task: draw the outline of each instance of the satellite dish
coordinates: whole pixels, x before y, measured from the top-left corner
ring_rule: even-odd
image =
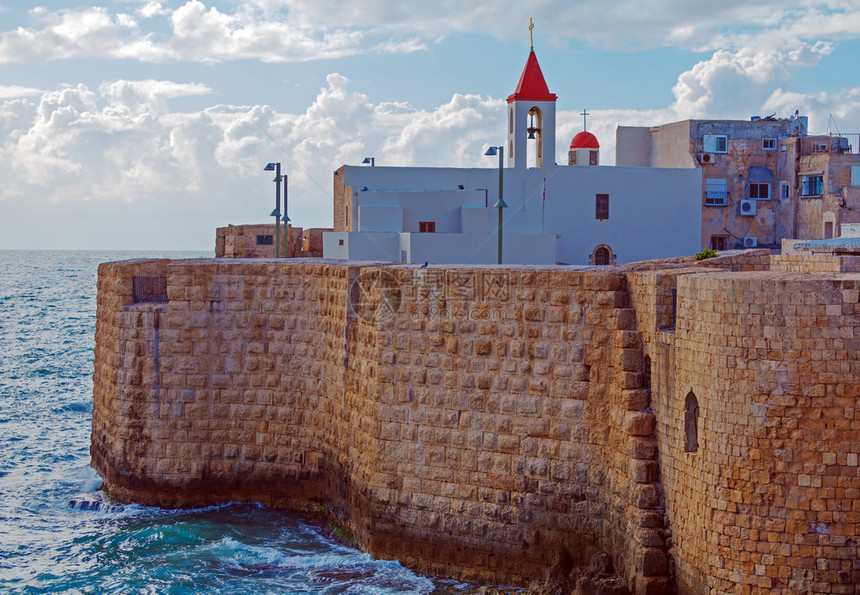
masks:
[[[802,132],[802,122],[799,120],[793,120],[790,124],[789,129],[791,136],[800,136]]]

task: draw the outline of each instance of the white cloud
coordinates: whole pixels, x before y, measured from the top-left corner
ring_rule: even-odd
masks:
[[[860,5],[854,0],[805,0],[787,4],[782,0],[761,0],[753,5],[741,0],[727,0],[706,5],[678,0],[651,2],[628,0],[610,3],[594,0],[573,3],[563,0],[544,0],[526,5],[516,0],[501,0],[466,3],[456,0],[406,4],[398,0],[369,0],[359,3],[344,3],[340,0],[260,0],[233,4],[230,10],[220,10],[199,0],[189,0],[173,9],[151,0],[131,15],[97,7],[54,11],[42,8],[30,11],[33,26],[0,32],[0,62],[36,62],[84,56],[135,59],[144,61],[177,60],[212,62],[247,59],[269,62],[292,62],[335,58],[365,52],[411,52],[420,50],[453,33],[485,32],[501,39],[526,38],[528,18],[535,17],[537,45],[584,41],[598,47],[621,49],[643,49],[669,45],[697,51],[738,50],[742,48],[784,49],[822,39],[856,38],[860,29]]]
[[[147,19],[152,18],[158,15],[163,15],[168,13],[168,11],[162,7],[161,3],[150,1],[136,12],[140,15],[140,16]]]
[[[766,103],[774,89],[791,83],[793,71],[815,64],[833,48],[828,44],[817,43],[812,45],[801,44],[789,50],[747,48],[736,52],[721,50],[714,53],[710,59],[698,63],[694,67],[680,75],[673,89],[675,100],[672,108],[678,118],[738,118],[740,114],[757,114],[767,107]]]
[[[0,62],[39,62],[80,57],[94,57],[148,61],[181,60],[207,63],[245,59],[267,62],[296,62],[340,57],[363,51],[360,46],[365,34],[356,30],[300,27],[283,15],[276,19],[268,19],[259,13],[240,8],[234,13],[222,12],[197,0],[191,0],[169,12],[156,3],[148,3],[137,13],[146,20],[140,23],[126,13],[112,14],[100,7],[52,12],[34,9],[31,14],[38,26],[0,32]],[[146,31],[141,28],[144,23],[151,27],[156,17],[165,17],[170,30],[168,35],[157,33],[157,29]],[[389,51],[414,51],[417,42],[407,41],[385,47]]]
[[[38,89],[11,85],[0,85],[0,99],[6,99],[38,95],[42,93],[42,91]]]
[[[260,177],[260,164],[280,160],[290,176],[292,203],[302,218],[323,225],[330,217],[331,171],[343,163],[358,163],[366,155],[374,155],[380,164],[470,166],[486,165],[480,149],[503,132],[503,101],[456,94],[450,101],[430,111],[415,110],[405,104],[373,104],[364,94],[351,90],[345,76],[331,74],[313,102],[300,114],[279,113],[267,106],[215,106],[192,113],[171,112],[167,98],[209,92],[206,86],[153,80],[104,82],[96,91],[81,85],[44,93],[36,103],[21,98],[0,103],[0,130],[6,139],[0,150],[0,171],[4,171],[4,185],[0,190],[0,200],[36,194],[57,201],[84,200],[146,202],[173,195],[189,201],[205,196],[223,202],[232,189],[241,194]]]

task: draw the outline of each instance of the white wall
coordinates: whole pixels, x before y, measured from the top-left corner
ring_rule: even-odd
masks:
[[[400,262],[399,243],[399,233],[375,232],[323,232],[323,244],[324,258],[343,260],[366,260],[396,262]]]
[[[358,231],[381,232],[402,232],[404,224],[404,215],[403,210],[400,206],[384,205],[366,205],[359,206],[358,227]]]
[[[544,240],[536,240],[533,246],[523,239],[511,249],[521,263],[553,262],[557,260],[569,264],[587,264],[596,245],[605,244],[611,247],[619,263],[694,254],[700,249],[702,176],[700,168],[655,168],[600,166],[582,167],[550,166],[544,169],[505,169],[504,197],[509,207],[503,210],[505,235],[559,236],[557,258],[547,256]],[[388,204],[401,206],[404,211],[404,232],[418,232],[418,221],[436,221],[436,235],[462,232],[466,221],[475,226],[468,230],[495,237],[497,210],[483,208],[486,203],[493,204],[498,196],[498,168],[487,169],[344,167],[345,184],[356,189],[355,206]],[[387,259],[400,261],[400,250],[407,249],[413,262],[472,263],[485,252],[483,243],[494,245],[483,263],[496,263],[495,241],[465,237],[443,240],[413,237],[405,247],[385,244]],[[609,220],[595,220],[595,197],[597,193],[609,194]],[[370,254],[358,256],[357,248],[348,250],[351,258],[376,259],[382,248],[369,246]],[[456,190],[455,182],[463,184],[464,190]],[[473,214],[462,206],[476,207]],[[541,196],[546,183],[546,200]]]

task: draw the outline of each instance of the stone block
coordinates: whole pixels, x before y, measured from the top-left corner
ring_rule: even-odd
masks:
[[[628,412],[625,418],[623,426],[625,432],[632,436],[640,436],[644,437],[651,436],[654,431],[656,423],[656,418],[652,413],[641,411],[636,411],[632,412]]]

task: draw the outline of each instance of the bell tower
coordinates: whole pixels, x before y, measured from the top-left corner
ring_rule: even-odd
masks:
[[[535,54],[533,43],[533,23],[530,18],[531,48],[530,53],[515,92],[508,97],[508,120],[507,167],[525,168],[529,166],[543,168],[547,164],[555,164],[556,94],[550,93]],[[529,142],[535,142],[535,162],[531,164],[527,163]]]

